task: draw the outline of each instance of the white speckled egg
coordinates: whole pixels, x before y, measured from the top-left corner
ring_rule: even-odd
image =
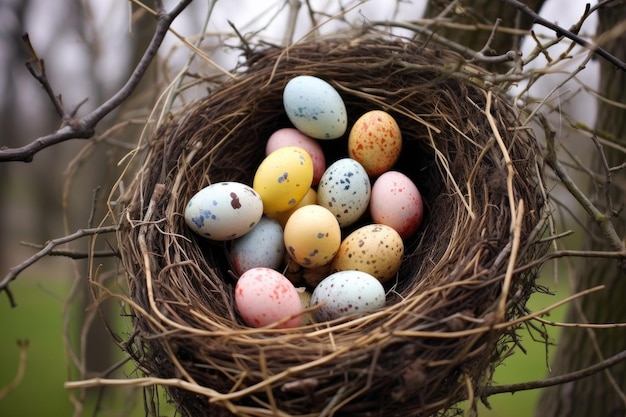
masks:
[[[404,240],[417,231],[422,221],[423,215],[423,203],[420,192],[411,179],[402,173],[397,171],[389,171],[382,174],[374,183],[372,187],[370,206],[370,213],[374,222],[387,225],[395,229]]]
[[[263,327],[284,319],[291,318],[276,327],[281,328],[288,328],[300,326],[302,307],[298,291],[289,280],[277,271],[267,268],[253,268],[241,275],[237,282],[235,289],[235,304],[242,318],[251,327]]]
[[[298,264],[306,268],[315,268],[330,264],[338,250],[341,242],[341,229],[334,215],[325,208],[318,205],[307,205],[296,210],[288,219],[284,231],[284,240],[286,249],[291,258]]]
[[[283,103],[287,116],[294,126],[303,133],[317,139],[335,139],[341,137],[347,129],[347,114],[345,105],[340,95],[328,82],[313,76],[304,75],[295,77],[286,84],[283,93]]]
[[[359,228],[346,237],[342,242],[338,252],[331,265],[331,271],[357,270],[369,273],[384,283],[394,276],[400,267],[404,251],[403,241],[399,234],[391,227],[379,224],[370,224]]]
[[[319,321],[331,320],[353,314],[364,313],[384,306],[386,301],[384,288],[380,281],[366,272],[349,270],[333,273],[320,282],[314,290],[309,305],[314,306],[320,305],[315,312],[315,318]]]
[[[311,187],[313,176],[313,167],[311,158],[307,151],[299,147],[293,146],[286,146],[278,149],[266,156],[257,169],[253,181],[253,188],[261,197],[264,207],[264,213],[270,215],[289,210],[301,201]]]
[[[236,182],[219,182],[201,189],[190,199],[185,209],[184,216],[186,224],[196,233],[211,240],[222,241],[234,239],[242,236],[249,232],[259,221],[263,213],[263,203],[258,193],[252,188],[244,184]]]
[[[237,274],[241,274],[250,269],[257,267],[266,267],[272,269],[278,269],[282,263],[285,252],[283,236],[283,230],[278,221],[264,216],[250,232],[234,241],[231,252],[234,267]]]
[[[354,223],[366,212],[370,200],[371,186],[369,178],[366,171],[360,163],[350,158],[344,158],[335,162],[329,166],[323,175],[318,186],[317,197],[318,204],[326,208],[335,215],[341,227],[345,227]]]

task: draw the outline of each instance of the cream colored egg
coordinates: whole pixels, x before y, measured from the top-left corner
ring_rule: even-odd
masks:
[[[334,215],[327,209],[318,205],[310,205],[299,208],[291,215],[284,228],[284,240],[286,249],[293,261],[306,268],[315,268],[330,264],[338,250],[341,242],[341,230],[338,222]]]
[[[343,240],[331,266],[331,271],[356,270],[366,272],[384,283],[391,279],[397,272],[400,266],[404,252],[404,246],[403,241],[399,234],[391,227],[379,224],[369,224],[354,231]]]

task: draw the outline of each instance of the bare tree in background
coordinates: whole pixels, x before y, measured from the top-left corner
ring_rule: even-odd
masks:
[[[542,392],[536,413],[537,417],[626,416],[626,361],[608,369],[585,378],[548,388]],[[618,260],[585,259],[579,260],[575,277],[575,292],[601,285],[606,289],[575,301],[568,310],[565,322],[578,323],[626,323],[626,303],[622,300],[626,290],[626,265]],[[622,327],[596,330],[590,329],[563,328],[552,366],[552,374],[561,375],[593,365],[626,349],[626,333]],[[591,169],[593,173],[589,195],[602,214],[611,218],[619,236],[626,237],[626,216],[623,210],[626,192],[626,177],[624,167],[626,156],[623,152],[610,146],[603,146],[594,153]],[[617,70],[610,62],[600,61],[601,75],[599,104],[595,129],[596,134],[622,147],[626,146],[626,72]],[[598,39],[606,39],[601,45],[620,59],[626,61],[626,1],[616,1],[608,4],[599,10]],[[589,220],[584,249],[597,251],[620,250],[609,244],[594,221]],[[596,137],[596,143],[601,146]]]
[[[623,209],[626,192],[625,155],[623,150],[626,144],[626,73],[611,62],[601,59],[601,84],[596,126],[589,135],[596,148],[590,170],[590,190],[586,192],[601,215],[612,223],[618,236],[626,236],[626,218]],[[536,411],[536,417],[617,416],[626,416],[626,362],[622,362],[604,371],[547,388],[542,392]],[[604,284],[605,289],[573,302],[568,309],[566,323],[626,323],[626,304],[621,300],[626,291],[626,266],[623,260],[592,258],[574,260],[578,266],[573,291],[578,292]],[[573,374],[626,350],[626,333],[622,327],[604,329],[563,328],[550,375]],[[456,2],[433,1],[427,11],[433,17],[450,7],[455,10],[459,21],[472,24],[493,25],[501,18],[504,26],[527,29],[533,21],[519,12],[524,6],[536,11],[542,7],[543,0],[530,0],[523,3],[502,1],[497,3],[481,0],[464,0]],[[599,19],[598,38],[601,42],[600,46],[623,62],[626,58],[626,1],[604,1],[597,11]],[[609,241],[599,226],[599,218],[588,220],[583,250],[588,251],[620,251],[624,248]],[[489,32],[475,31],[473,36],[464,32],[451,30],[446,32],[446,36],[479,51],[487,42]],[[497,34],[489,45],[494,54],[501,54],[517,44],[510,36]],[[614,146],[602,146],[598,138],[605,139]],[[509,3],[519,3],[516,9]]]

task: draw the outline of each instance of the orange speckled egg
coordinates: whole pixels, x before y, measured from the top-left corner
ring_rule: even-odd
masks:
[[[377,176],[392,168],[399,156],[402,148],[402,138],[400,129],[394,118],[389,114],[380,110],[373,110],[362,115],[354,124],[350,132],[348,140],[348,148],[349,156],[361,163],[370,176]]]
[[[399,234],[391,227],[379,224],[369,224],[354,231],[342,241],[338,252],[331,265],[331,272],[350,270],[366,272],[384,283],[393,277],[400,267],[404,251],[403,241]]]

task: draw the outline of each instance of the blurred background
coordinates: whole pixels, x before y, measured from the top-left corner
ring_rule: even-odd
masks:
[[[18,307],[10,308],[6,295],[0,293],[0,390],[11,383],[18,372],[20,357],[18,342],[28,340],[23,377],[17,387],[0,401],[0,415],[8,417],[86,415],[144,415],[141,391],[135,388],[90,392],[84,409],[77,405],[83,400],[63,388],[63,383],[83,375],[121,377],[133,375],[134,370],[113,342],[105,322],[121,334],[128,333],[130,326],[116,303],[104,302],[100,311],[93,310],[86,280],[93,272],[81,256],[90,248],[90,239],[81,239],[68,246],[75,258],[47,257],[29,268],[10,285]],[[76,109],[78,115],[86,114],[112,95],[123,84],[148,43],[154,28],[154,19],[139,6],[124,0],[0,0],[0,146],[19,147],[59,127],[60,120],[44,91],[24,66],[31,57],[21,37],[27,32],[38,55],[45,60],[47,74],[51,84],[68,109]],[[185,64],[190,53],[173,34],[168,34],[160,55],[133,96],[99,125],[97,138],[92,141],[72,140],[39,152],[31,163],[0,163],[0,276],[30,257],[45,241],[96,225],[106,216],[106,200],[123,167],[119,162],[132,149],[151,110],[167,80]],[[231,23],[245,35],[261,31],[268,42],[280,44],[284,39],[288,1],[262,2],[217,2],[207,26],[205,44],[233,46],[220,49],[211,57],[221,68],[232,69],[240,52],[231,38],[220,35],[232,31]],[[495,383],[503,384],[544,378],[552,350],[524,333],[522,343],[527,353],[518,351],[497,370]],[[420,19],[427,0],[392,2],[374,0],[361,4],[350,2],[349,20]],[[480,416],[531,417],[538,392],[497,395],[489,399],[493,410],[481,409]],[[595,100],[579,84],[563,88],[561,108],[593,126]],[[191,41],[203,29],[211,2],[196,1],[175,21],[174,30]],[[557,281],[549,263],[541,283],[557,295],[535,295],[528,306],[535,311],[552,304],[569,294],[566,275]],[[571,2],[581,7],[562,7],[560,0],[551,0],[544,7],[542,15],[567,27],[580,18],[584,2]],[[317,10],[326,10],[329,17],[342,10],[338,2],[310,1]],[[544,96],[560,81],[559,76],[534,86],[534,95]],[[294,39],[311,30],[311,19],[304,13],[300,13]],[[596,89],[597,73],[593,63],[581,76],[590,90]],[[594,19],[586,21],[582,33],[594,34]],[[198,72],[217,71],[202,61],[196,63]],[[552,312],[550,319],[559,320],[564,316],[562,307]],[[102,258],[102,272],[115,260]],[[102,238],[97,250],[111,250]],[[329,23],[321,31],[342,30]],[[553,342],[558,335],[558,329],[549,329]],[[198,98],[207,93],[200,87],[196,91]],[[165,405],[161,414],[174,415]],[[175,2],[166,0],[165,5],[170,8]],[[107,402],[99,401],[106,394]]]

